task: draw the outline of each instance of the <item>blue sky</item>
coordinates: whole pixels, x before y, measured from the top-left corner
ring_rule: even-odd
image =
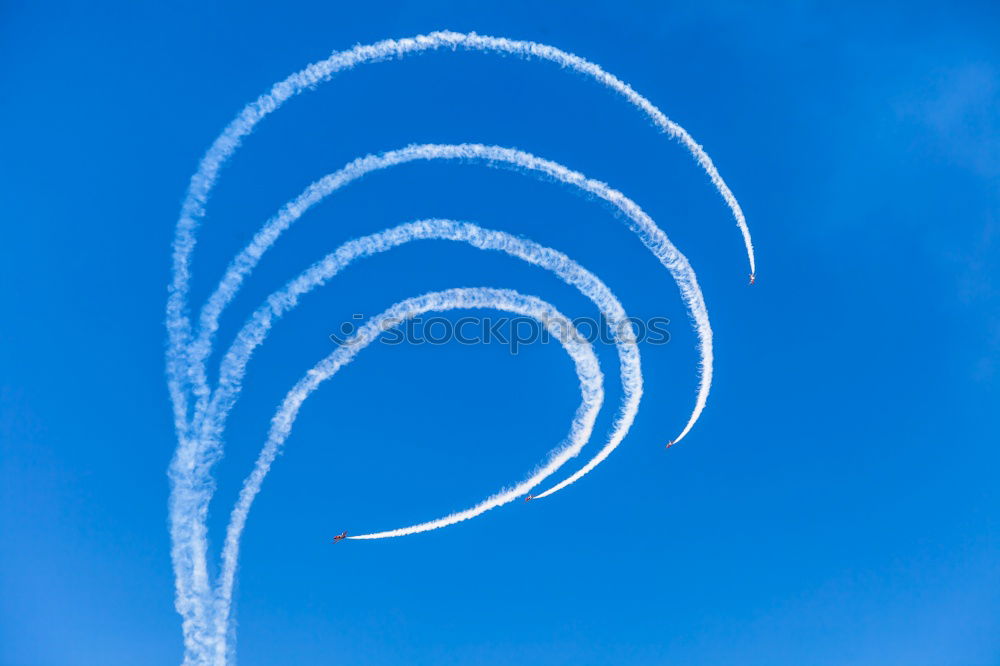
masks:
[[[984,665],[1000,661],[997,386],[1000,379],[1000,13],[988,3],[922,4],[715,3],[700,9],[664,3],[389,3],[369,8],[321,3],[14,3],[0,9],[0,145],[5,238],[0,254],[0,663],[14,665],[177,664],[182,652],[166,524],[167,468],[175,443],[163,370],[163,315],[173,227],[187,180],[210,142],[243,105],[301,66],[354,44],[448,28],[546,42],[590,59],[632,84],[703,143],[745,208],[758,250],[758,284],[748,288],[742,243],[725,207],[687,154],[606,90],[548,64],[467,53],[432,54],[347,72],[268,117],[222,175],[195,253],[194,300],[204,299],[229,259],[280,204],[355,157],[419,142],[479,142],[513,146],[559,161],[626,192],[655,218],[698,270],[717,337],[716,379],[707,411],[688,440],[666,452],[662,443],[683,424],[695,393],[695,343],[674,285],[608,209],[559,185],[472,164],[413,164],[371,176],[322,203],[276,244],[223,319],[222,337],[232,336],[253,307],[310,263],[348,239],[421,217],[449,217],[521,234],[565,252],[602,277],[634,316],[672,318],[670,345],[642,348],[646,391],[638,419],[623,445],[585,480],[542,502],[508,505],[467,524],[403,539],[328,545],[332,533],[398,527],[467,506],[521,476],[563,436],[578,399],[571,365],[557,346],[536,344],[513,358],[502,346],[373,347],[311,398],[251,513],[244,539],[236,606],[239,663],[468,664]],[[303,371],[332,349],[328,335],[355,312],[372,315],[406,296],[457,286],[509,287],[540,296],[572,315],[594,315],[591,304],[552,277],[516,261],[441,242],[426,242],[357,264],[283,320],[253,362],[244,396],[232,414],[210,524],[217,546],[225,515],[264,438],[272,409]],[[605,433],[618,399],[614,350],[600,347],[610,395],[595,434]]]

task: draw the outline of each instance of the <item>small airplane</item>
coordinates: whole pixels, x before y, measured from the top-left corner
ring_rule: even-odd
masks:
[[[749,284],[752,285],[755,283],[755,274],[750,274],[749,279]]]
[[[671,448],[675,443],[675,441],[674,440],[670,440],[666,446],[667,449]]]
[[[346,538],[348,533],[345,531],[340,534],[333,537],[333,543],[335,543]]]
[[[526,496],[525,501],[526,502],[531,500],[534,499],[533,495],[530,495],[530,494]]]

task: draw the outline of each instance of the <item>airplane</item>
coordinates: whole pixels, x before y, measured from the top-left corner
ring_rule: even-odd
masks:
[[[674,444],[675,442],[674,440],[670,440],[666,446],[667,449],[671,448]]]
[[[534,499],[533,495],[530,495],[530,494],[526,496],[525,501],[526,502],[531,500]]]
[[[749,284],[752,285],[755,283],[755,274],[751,274],[749,278]]]
[[[346,538],[348,533],[345,531],[340,534],[333,537],[333,543],[335,543]]]

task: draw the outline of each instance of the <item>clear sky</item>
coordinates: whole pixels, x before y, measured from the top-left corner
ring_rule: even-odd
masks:
[[[240,664],[452,664],[985,666],[1000,663],[998,438],[1000,427],[1000,13],[994,3],[760,3],[508,2],[307,3],[6,2],[0,10],[0,162],[4,238],[0,249],[0,664],[15,666],[178,664],[182,653],[166,518],[167,468],[175,443],[164,377],[164,309],[173,226],[188,179],[213,138],[242,106],[296,69],[354,44],[448,29],[546,42],[595,61],[649,97],[707,148],[744,207],[758,248],[758,281],[748,288],[744,247],[724,205],[688,155],[607,90],[549,64],[471,53],[438,53],[360,68],[293,100],[262,124],[221,176],[195,255],[194,298],[203,300],[231,257],[278,207],[314,180],[361,155],[421,142],[478,142],[517,147],[570,166],[626,192],[655,218],[698,270],[716,334],[716,380],[706,413],[687,440],[667,452],[662,445],[684,424],[697,387],[694,339],[675,285],[607,207],[556,184],[475,164],[419,164],[394,168],[352,185],[315,208],[273,248],[223,319],[222,338],[231,337],[255,305],[313,261],[346,240],[423,217],[448,217],[520,234],[567,253],[606,281],[633,316],[671,318],[669,345],[642,347],[646,391],[637,421],[621,448],[583,481],[541,502],[512,504],[455,527],[407,538],[329,545],[332,534],[394,528],[464,508],[525,474],[564,434],[579,397],[571,363],[555,345],[532,345],[514,357],[503,346],[374,346],[311,398],[249,517],[235,602]],[[596,313],[581,296],[539,269],[453,243],[427,240],[357,264],[283,320],[251,364],[245,393],[232,415],[210,520],[213,547],[278,401],[307,368],[333,349],[328,336],[355,313],[371,315],[410,295],[457,286],[509,287],[540,296],[573,316]],[[614,349],[598,345],[609,391],[592,448],[604,438],[620,394]]]

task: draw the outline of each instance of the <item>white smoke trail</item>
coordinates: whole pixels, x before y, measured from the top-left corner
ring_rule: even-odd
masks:
[[[195,419],[199,441],[217,446],[228,414],[240,392],[247,365],[254,351],[264,340],[274,322],[295,306],[301,297],[325,283],[358,258],[371,256],[416,240],[431,239],[461,241],[480,249],[501,251],[552,272],[569,285],[573,286],[597,305],[608,324],[618,351],[622,374],[623,396],[619,419],[607,444],[613,448],[621,441],[635,417],[642,392],[641,371],[634,330],[621,304],[608,287],[591,273],[563,254],[530,241],[499,231],[483,229],[470,223],[433,219],[406,224],[348,242],[313,265],[283,288],[266,299],[240,331],[221,362],[218,384],[204,413]]]
[[[680,141],[705,171],[729,207],[743,236],[752,275],[756,272],[752,241],[741,207],[708,155],[684,128],[672,121],[648,100],[622,81],[594,63],[551,46],[531,42],[446,31],[441,31],[406,39],[387,40],[334,53],[327,59],[310,65],[273,86],[271,91],[245,107],[216,140],[203,158],[188,188],[174,242],[174,276],[168,302],[168,325],[172,343],[176,342],[177,351],[190,334],[190,324],[185,315],[185,302],[190,278],[189,263],[195,240],[194,232],[221,167],[260,120],[278,108],[291,97],[330,79],[334,74],[365,63],[376,62],[442,48],[463,48],[474,51],[491,52],[547,60],[587,76],[620,95],[642,112],[667,135]]]
[[[610,290],[595,276],[559,252],[503,232],[482,229],[474,225],[446,220],[425,220],[404,225],[348,242],[308,269],[282,289],[269,297],[237,335],[236,340],[223,359],[219,382],[198,435],[203,442],[219,436],[225,427],[225,418],[238,396],[245,371],[253,352],[263,341],[276,320],[296,305],[302,296],[323,284],[358,258],[370,256],[416,240],[439,239],[465,242],[479,249],[501,251],[551,271],[595,303],[607,322],[617,348],[621,367],[622,403],[603,452],[610,453],[625,437],[637,413],[642,391],[641,368],[634,330],[623,307]],[[499,499],[495,496],[460,514],[430,521],[414,527],[358,536],[353,538],[384,538],[434,529],[473,517],[528,491],[553,471],[554,467],[520,485]],[[224,549],[221,580],[216,596],[227,609],[231,591],[225,586],[235,572],[238,543],[250,504],[242,500],[233,511]],[[247,496],[252,499],[256,494],[270,461],[270,456],[267,464]],[[588,429],[581,444],[591,435]]]
[[[687,425],[673,441],[679,441],[688,433],[703,411],[710,389],[712,374],[712,334],[707,311],[695,274],[686,259],[640,207],[620,192],[558,164],[518,150],[477,144],[447,145],[424,144],[360,159],[312,184],[299,196],[284,206],[254,237],[250,244],[239,253],[202,309],[198,337],[189,347],[188,364],[194,386],[197,399],[192,421],[202,448],[196,465],[207,470],[220,455],[219,438],[223,426],[211,418],[205,421],[206,411],[227,413],[242,373],[242,366],[228,354],[220,372],[219,384],[211,400],[216,405],[210,408],[204,361],[211,353],[212,341],[222,312],[235,295],[243,281],[278,237],[310,208],[340,188],[371,172],[416,160],[447,159],[482,160],[488,163],[509,165],[572,185],[615,206],[629,222],[628,226],[673,275],[695,324],[701,357],[699,391]],[[620,437],[613,437],[593,460],[571,477],[537,496],[547,496],[576,481],[607,457],[625,435],[623,431]],[[211,496],[209,484],[201,506],[206,507]],[[246,331],[237,337],[245,342]],[[259,316],[273,316],[272,311]]]
[[[446,145],[422,144],[359,159],[308,186],[300,195],[283,206],[277,215],[270,219],[231,263],[217,288],[207,300],[200,314],[199,336],[190,346],[189,366],[192,370],[192,381],[198,386],[205,386],[204,360],[212,351],[212,339],[222,312],[235,295],[243,281],[278,237],[308,210],[334,192],[369,173],[416,160],[452,159],[479,160],[492,164],[504,164],[549,177],[593,195],[615,206],[629,221],[628,227],[670,272],[680,290],[686,306],[695,323],[700,357],[700,376],[697,397],[687,422],[679,434],[671,440],[676,444],[688,434],[704,410],[711,387],[712,369],[712,333],[707,310],[696,276],[688,261],[650,217],[637,204],[620,192],[599,181],[590,179],[555,162],[513,149],[475,144]],[[195,422],[207,401],[208,390],[206,386],[196,409]]]
[[[360,257],[368,257],[416,240],[437,239],[465,242],[479,249],[501,251],[551,271],[568,284],[575,287],[597,305],[608,324],[618,351],[622,378],[622,404],[607,445],[613,448],[624,438],[637,413],[642,392],[642,376],[634,330],[622,305],[610,290],[594,275],[563,254],[530,241],[499,231],[482,229],[472,224],[443,220],[424,220],[403,225],[348,242],[319,261],[266,300],[237,335],[236,341],[224,357],[219,382],[200,432],[202,442],[217,436],[225,429],[225,418],[238,396],[247,365],[255,349],[262,343],[276,320],[296,305],[301,297],[320,286]]]
[[[522,496],[578,453],[589,439],[603,400],[603,376],[590,343],[577,333],[568,319],[544,301],[509,290],[482,288],[466,288],[434,292],[400,302],[368,321],[348,340],[315,366],[289,391],[273,419],[269,436],[250,475],[245,481],[228,526],[216,603],[217,648],[221,649],[230,610],[240,539],[251,505],[272,463],[289,434],[301,406],[311,393],[383,333],[414,317],[429,311],[487,308],[511,312],[535,318],[560,342],[574,361],[581,391],[581,400],[568,434],[560,446],[550,452],[548,459],[525,479],[512,487],[503,489],[472,508],[432,521],[393,531],[352,537],[358,539],[372,539],[406,535],[435,529],[467,520]]]
[[[242,370],[254,347],[254,330],[265,334],[271,320],[250,322],[259,329],[244,329],[223,362],[223,372],[214,391],[209,386],[204,365],[210,353],[220,314],[260,257],[284,229],[321,198],[366,173],[414,159],[476,159],[547,175],[600,197],[618,207],[628,219],[630,228],[670,271],[695,322],[701,359],[699,387],[692,415],[674,442],[686,437],[704,408],[712,380],[712,334],[700,289],[688,263],[651,219],[634,203],[619,192],[557,164],[515,150],[475,144],[452,146],[424,145],[360,159],[317,183],[280,211],[233,262],[219,286],[203,307],[195,331],[188,313],[191,256],[196,242],[195,232],[220,169],[260,120],[292,97],[354,66],[442,48],[463,49],[547,60],[591,78],[620,95],[647,116],[660,130],[683,144],[707,174],[731,210],[744,239],[752,277],[756,273],[753,247],[741,208],[703,149],[679,126],[628,85],[587,60],[542,44],[451,32],[438,32],[410,39],[390,40],[339,52],[288,77],[243,110],[213,143],[191,180],[178,222],[173,247],[173,277],[169,288],[167,308],[167,375],[179,445],[170,468],[172,487],[170,503],[172,557],[177,585],[176,607],[182,616],[185,641],[185,664],[225,664],[230,584],[223,613],[219,613],[207,566],[208,550],[206,518],[214,486],[210,468],[221,454],[221,434],[225,416],[239,392]],[[617,340],[624,386],[634,364],[635,372],[633,391],[624,395],[622,408],[607,444],[584,468],[539,496],[549,495],[575,481],[607,457],[631,424],[641,391],[637,349],[633,365],[625,342]],[[475,244],[484,240],[475,234],[497,234],[463,226],[466,239],[442,226],[436,232]],[[269,316],[280,316],[280,309],[294,306],[294,299],[328,278],[315,284],[297,283],[303,291],[277,307]],[[552,251],[535,249],[512,253],[530,261]],[[584,291],[591,282],[573,282],[552,265],[537,261]],[[406,533],[406,529],[361,536],[373,538]],[[231,564],[234,575],[239,534],[236,530]]]

